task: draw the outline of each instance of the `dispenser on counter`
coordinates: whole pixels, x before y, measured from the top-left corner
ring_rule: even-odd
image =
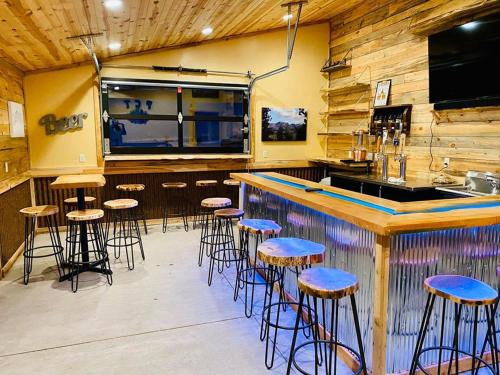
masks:
[[[353,160],[357,162],[361,161],[365,161],[367,157],[367,150],[365,146],[365,141],[367,132],[361,129],[352,133],[353,139],[353,148],[352,155]],[[354,144],[355,141],[355,146]]]

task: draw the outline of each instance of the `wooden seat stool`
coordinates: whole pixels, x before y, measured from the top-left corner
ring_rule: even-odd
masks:
[[[65,213],[66,214],[71,211],[78,209],[78,204],[77,197],[72,197],[64,199]],[[91,196],[84,196],[85,206],[86,209],[94,208],[96,200],[96,198]],[[65,238],[66,246],[66,254],[65,259],[67,259],[69,255],[69,245],[68,247],[69,239],[69,221],[67,221],[66,226],[66,240]],[[92,236],[93,234],[89,227],[88,232],[88,237]]]
[[[116,189],[122,193],[122,198],[133,199],[138,202],[138,206],[134,210],[136,214],[138,220],[142,220],[144,228],[145,234],[148,235],[148,230],[146,222],[146,218],[143,204],[144,200],[145,184],[121,184],[116,186]]]
[[[79,275],[82,269],[88,271],[93,271],[105,274],[109,285],[112,285],[113,279],[108,255],[105,244],[105,237],[102,222],[104,215],[104,211],[100,209],[86,209],[82,210],[77,210],[69,212],[66,216],[70,224],[70,236],[69,247],[70,245],[68,264],[71,269],[70,276],[72,292],[77,292],[79,284]],[[88,238],[89,245],[88,252],[88,259],[84,258],[81,248],[80,233],[82,222],[92,229],[93,236]]]
[[[258,245],[266,239],[278,236],[282,229],[275,221],[262,219],[243,219],[237,223],[240,234],[240,247],[246,252],[247,264],[240,264],[241,268],[238,269],[234,291],[234,301],[236,301],[239,295],[240,289],[244,289],[245,293],[244,298],[245,310],[245,314],[247,318],[251,317],[253,313],[255,286],[260,285],[267,285],[267,281],[257,277],[257,273],[266,276],[269,272],[269,268],[258,264],[257,257],[257,251]],[[278,273],[274,272],[272,276],[273,282],[278,281]],[[253,252],[250,255],[250,239],[254,244]]]
[[[268,282],[266,286],[266,291],[264,297],[264,306],[262,311],[261,330],[260,340],[266,341],[265,366],[269,369],[273,367],[277,342],[277,338],[278,330],[287,330],[292,331],[297,328],[303,330],[307,338],[311,333],[316,341],[316,331],[310,328],[313,326],[313,316],[315,312],[311,307],[308,298],[306,302],[306,306],[308,321],[304,321],[300,327],[286,325],[280,321],[280,311],[285,310],[289,306],[294,305],[298,306],[299,302],[287,301],[284,288],[285,273],[287,268],[291,268],[298,278],[299,272],[311,267],[311,265],[323,262],[325,253],[325,246],[308,240],[297,238],[288,238],[278,237],[269,239],[263,242],[258,246],[257,255],[259,259],[268,265],[270,275],[273,275],[276,269],[279,274],[279,282],[280,290],[277,302],[273,302],[273,297],[274,283]],[[271,339],[271,330],[273,330],[273,339]],[[274,316],[272,317],[272,310],[274,310]],[[266,279],[270,279],[269,275]]]
[[[217,264],[218,273],[222,273],[224,269],[224,266],[230,267],[231,263],[235,263],[237,270],[241,268],[240,264],[242,264],[246,258],[246,253],[241,247],[237,247],[234,234],[233,225],[234,220],[239,221],[244,215],[244,211],[236,208],[226,208],[224,209],[219,209],[214,211],[215,223],[215,240],[210,250],[210,261],[208,279],[208,285],[211,286],[215,264],[216,262]]]
[[[185,231],[187,232],[189,228],[187,218],[187,198],[185,193],[187,184],[183,182],[167,182],[162,184],[162,186],[165,190],[165,194],[163,212],[163,233],[166,233],[167,229],[168,219],[169,217],[173,218],[178,217],[182,218]]]
[[[21,209],[20,212],[25,218],[25,227],[24,242],[25,246],[23,254],[24,256],[24,272],[23,281],[26,286],[29,282],[29,278],[32,271],[33,259],[42,258],[54,256],[60,280],[63,274],[62,269],[64,261],[63,252],[56,217],[59,211],[58,206],[48,205],[42,206],[34,206]],[[44,218],[50,235],[51,245],[35,246],[35,239],[37,223]],[[43,249],[52,249],[52,253],[35,255],[35,251],[38,252]]]
[[[138,244],[143,260],[145,260],[143,245],[137,217],[132,210],[138,206],[138,202],[133,199],[117,199],[104,202],[104,206],[107,210],[109,214],[106,223],[105,246],[113,248],[115,259],[119,259],[122,247],[125,250],[128,269],[133,270],[135,266],[134,257],[134,247]],[[110,233],[111,221],[113,224],[112,236]]]
[[[327,375],[337,374],[337,356],[339,347],[347,349],[359,364],[359,368],[353,374],[367,373],[364,351],[355,298],[355,293],[359,288],[357,277],[341,270],[320,267],[305,269],[301,272],[298,278],[299,300],[294,331],[288,362],[287,375],[291,372],[292,365],[302,374],[318,374],[319,367],[323,367]],[[342,343],[338,337],[339,313],[339,300],[345,297],[350,298],[354,328],[358,346],[357,350]],[[313,331],[316,332],[313,339],[296,346],[300,320],[304,313],[310,313],[303,311],[305,297],[313,299],[313,309],[314,313],[312,318],[314,323]],[[298,364],[296,359],[299,353],[310,346],[314,346],[314,371],[308,371]],[[321,333],[321,327],[329,332],[329,338],[325,332]],[[321,309],[317,309],[319,301]],[[347,323],[341,320],[341,324]]]
[[[227,198],[219,198],[206,198],[201,203],[202,220],[198,264],[201,268],[202,265],[204,254],[209,257],[212,246],[215,244],[216,236],[215,220],[214,211],[224,208],[227,208],[231,206],[231,200]],[[230,240],[226,239],[224,240],[229,246]]]
[[[196,194],[192,203],[195,209],[194,213],[193,224],[193,229],[195,229],[198,224],[202,225],[204,216],[203,207],[201,203],[204,199],[212,197],[217,197],[218,193],[217,189],[218,181],[216,180],[197,180],[195,183],[196,190]]]
[[[484,348],[479,356],[477,342],[478,334],[479,312],[480,308],[484,309],[486,320],[486,340],[493,353],[498,346],[495,331],[495,311],[498,300],[498,292],[487,284],[475,279],[458,275],[437,275],[426,279],[423,284],[428,295],[423,317],[419,332],[409,374],[415,374],[418,368],[424,374],[432,373],[420,362],[420,357],[431,352],[437,352],[438,357],[436,370],[438,374],[445,370],[449,374],[454,367],[454,374],[470,370],[470,374],[475,374],[479,367],[483,367],[483,371],[497,375],[499,370],[499,364],[496,356],[492,356],[492,363],[487,363],[484,357]],[[438,330],[438,321],[432,327],[432,331],[439,332],[439,339],[437,345],[433,346],[423,347],[430,321],[433,316],[438,316],[442,327]],[[451,318],[454,322],[453,338],[451,343],[445,343],[445,324],[448,317],[446,311],[448,303],[453,304],[454,310]],[[462,319],[473,326],[466,329],[467,337],[472,330],[472,339],[469,344],[472,348],[460,347],[460,334],[459,327]],[[440,297],[442,303],[440,315],[433,312],[436,297]],[[471,365],[465,368],[459,362],[465,358],[470,358]],[[464,313],[464,309],[471,310]]]

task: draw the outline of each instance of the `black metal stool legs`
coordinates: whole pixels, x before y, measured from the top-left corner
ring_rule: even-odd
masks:
[[[167,193],[165,195],[163,211],[163,215],[162,230],[165,234],[167,230],[168,220],[169,217],[181,217],[183,222],[184,230],[187,232],[189,228],[187,217],[187,204],[185,195],[172,196],[170,200]],[[172,206],[172,213],[169,213],[169,207]],[[172,203],[168,202],[172,201]]]
[[[442,303],[440,321],[440,330],[438,346],[431,346],[423,348],[426,335],[436,298],[436,294],[429,294],[428,296],[423,318],[419,332],[410,370],[410,375],[414,375],[418,369],[424,374],[430,373],[420,361],[420,357],[427,352],[437,351],[438,355],[436,371],[440,373],[446,369],[443,367],[447,365],[447,374],[457,374],[465,369],[459,365],[462,358],[467,357],[471,358],[470,373],[476,375],[480,368],[486,369],[492,374],[498,375],[498,358],[493,354],[498,346],[495,331],[495,305],[475,306],[469,306],[473,313],[467,316],[472,316],[472,338],[471,342],[472,346],[469,353],[465,348],[460,349],[459,344],[459,331],[464,305],[443,298]],[[444,335],[446,319],[446,308],[448,303],[453,303],[454,307],[454,330],[452,346],[445,345],[444,339]],[[479,315],[480,308],[484,308],[485,310],[487,328],[485,341],[478,356],[477,352],[478,348],[477,344],[478,334]],[[485,351],[487,342],[489,344],[492,354],[491,364],[487,363],[484,358]],[[444,355],[447,351],[450,355]]]
[[[307,306],[309,295],[306,296],[304,292],[300,290],[299,295],[298,309],[295,322],[294,331],[287,368],[287,375],[291,373],[292,364],[301,374],[309,375],[310,373],[297,363],[297,353],[311,345],[314,347],[314,374],[318,374],[320,367],[324,367],[324,373],[328,375],[337,374],[338,354],[339,347],[346,349],[354,355],[359,363],[359,367],[353,374],[367,374],[366,364],[356,304],[354,294],[350,295],[351,309],[352,307],[354,325],[359,353],[352,348],[340,342],[338,338],[339,316],[339,299],[329,300],[331,304],[330,317],[328,322],[326,318],[326,306],[325,299],[321,298],[313,297],[314,315]],[[305,342],[297,346],[297,337],[300,330],[299,324],[304,315],[304,308],[306,308],[308,319],[313,319],[313,339]],[[318,307],[318,299],[321,299],[322,311],[322,322],[319,321],[317,311]],[[323,328],[329,332],[329,337],[321,338],[321,334],[320,323]]]
[[[37,258],[53,257],[55,258],[58,275],[60,279],[63,274],[64,252],[55,218],[52,216],[45,216],[51,244],[49,245],[39,246],[35,247],[35,241],[37,218],[35,217],[25,217],[25,227],[24,240],[25,248],[23,253],[24,259],[24,268],[23,281],[26,286],[29,282],[30,275],[33,267],[33,260]],[[52,253],[49,254],[35,255],[35,250],[52,249]]]

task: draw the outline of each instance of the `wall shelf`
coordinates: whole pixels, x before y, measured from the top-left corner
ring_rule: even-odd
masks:
[[[361,83],[357,82],[357,83],[350,85],[340,87],[323,89],[321,91],[328,94],[340,94],[352,92],[356,91],[367,90],[371,87],[370,84],[366,83]]]
[[[351,65],[346,63],[347,62],[339,62],[339,63],[327,66],[324,66],[321,70],[321,72],[326,73],[330,73],[339,71],[347,69],[351,67]]]
[[[318,132],[317,135],[322,136],[333,136],[352,135],[352,132]]]
[[[369,114],[370,110],[367,108],[363,109],[354,107],[350,108],[338,107],[338,108],[323,112],[320,112],[320,114],[325,116],[354,115],[365,115]]]

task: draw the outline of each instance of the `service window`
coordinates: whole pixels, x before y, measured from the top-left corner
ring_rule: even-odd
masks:
[[[229,84],[197,84],[189,82],[155,81],[128,81],[107,78],[102,80],[101,93],[103,111],[102,116],[105,154],[135,154],[190,153],[243,153],[249,150],[248,86]]]

